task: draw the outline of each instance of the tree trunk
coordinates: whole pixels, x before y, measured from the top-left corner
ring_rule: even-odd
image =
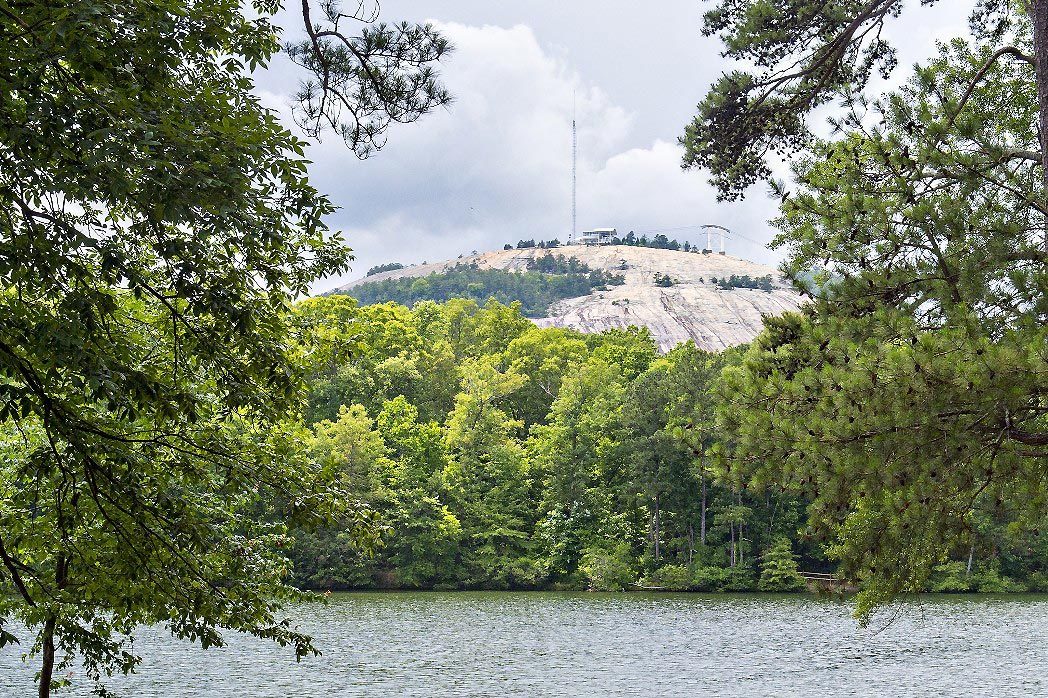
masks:
[[[1029,5],[1029,15],[1031,20],[1033,33],[1034,57],[1036,64],[1036,74],[1039,114],[1040,138],[1042,150],[1042,163],[1046,168],[1045,177],[1048,182],[1048,120],[1048,57],[1048,0],[1030,0]]]
[[[730,546],[730,567],[734,568],[736,561],[736,551],[735,530],[734,523],[729,523],[731,545]]]
[[[1048,190],[1048,0],[1029,0],[1028,11],[1032,25],[1036,80],[1037,86],[1039,121],[1039,131],[1042,160],[1042,175],[1046,193]],[[1048,226],[1046,226],[1045,239],[1045,245],[1048,250]]]
[[[744,524],[740,522],[739,528],[738,541],[738,562],[740,566],[744,564],[744,560],[743,557],[744,553],[743,546]]]
[[[967,564],[966,571],[966,578],[970,576],[973,563],[974,551],[974,542],[970,548]]]
[[[700,519],[700,543],[704,548],[706,544],[706,525],[707,503],[707,486],[704,471],[704,467],[700,467],[700,474],[702,495]]]
[[[39,698],[50,698],[54,671],[56,650],[55,645],[55,635],[58,615],[53,612],[46,617],[41,636],[41,667],[38,692]],[[55,575],[56,589],[60,592],[66,588],[68,579],[68,560],[64,554],[58,554],[56,561],[56,570]]]
[[[740,566],[743,564],[743,544],[744,522],[740,520],[738,531],[738,562]],[[741,492],[736,492],[736,498],[737,504],[741,509],[742,505]]]
[[[693,562],[694,544],[694,526],[693,522],[689,522],[688,531],[688,562],[689,568]]]
[[[54,671],[55,649],[54,637],[57,617],[50,615],[45,622],[41,637],[42,645],[42,660],[39,681],[39,698],[50,698],[52,680]]]
[[[654,536],[655,558],[656,560],[660,560],[661,555],[660,544],[660,502],[659,495],[655,495],[655,502],[654,525]]]

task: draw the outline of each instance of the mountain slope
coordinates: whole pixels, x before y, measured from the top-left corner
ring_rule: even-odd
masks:
[[[632,325],[649,327],[663,352],[690,338],[702,349],[718,350],[752,340],[762,329],[762,315],[775,315],[798,308],[802,298],[779,279],[776,269],[731,256],[628,246],[571,246],[547,250],[536,248],[490,252],[438,263],[422,265],[373,275],[350,283],[335,290],[351,294],[355,285],[385,279],[416,278],[442,272],[462,263],[475,264],[481,269],[524,271],[530,260],[542,255],[557,254],[576,258],[592,268],[623,275],[626,283],[586,296],[560,301],[552,306],[548,317],[536,319],[538,325],[569,327],[585,332],[595,332]],[[744,288],[720,289],[710,281],[732,275],[756,277],[772,275],[772,291]],[[673,281],[672,287],[655,286],[655,273],[668,275]]]

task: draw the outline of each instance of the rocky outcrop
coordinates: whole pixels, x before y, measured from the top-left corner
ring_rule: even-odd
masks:
[[[421,265],[376,275],[347,284],[338,290],[346,290],[359,283],[390,278],[419,277],[442,271],[459,263],[474,263],[483,268],[524,271],[530,259],[540,255],[559,254],[577,258],[591,267],[623,275],[627,283],[587,296],[561,301],[552,307],[549,317],[537,319],[539,326],[569,327],[585,332],[596,332],[633,325],[649,327],[663,352],[690,338],[702,349],[717,350],[751,341],[762,329],[764,316],[796,310],[802,298],[780,279],[776,269],[731,256],[624,246],[583,247],[571,246],[548,250],[534,248],[491,252],[433,264]],[[770,274],[774,278],[772,291],[742,289],[720,290],[710,280],[733,275],[759,277]],[[653,282],[656,271],[673,279],[673,286],[659,287]]]

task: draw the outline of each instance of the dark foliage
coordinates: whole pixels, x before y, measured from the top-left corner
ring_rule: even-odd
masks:
[[[422,300],[444,301],[453,298],[464,298],[482,302],[492,298],[504,304],[520,302],[522,313],[528,317],[539,317],[547,314],[550,305],[562,299],[588,295],[595,290],[623,283],[622,277],[599,270],[595,270],[573,258],[567,259],[562,256],[547,255],[533,260],[528,266],[528,271],[522,273],[480,268],[475,264],[458,264],[447,271],[418,278],[387,279],[360,284],[346,292],[365,306],[390,301],[410,306]]]
[[[389,263],[373,266],[367,271],[366,276],[371,276],[389,271],[399,270],[405,268],[403,264],[396,262]]]
[[[733,275],[729,277],[723,278],[712,277],[711,282],[724,291],[736,288],[744,288],[764,290],[770,292],[772,289],[772,275],[767,275],[755,278],[748,275]]]
[[[654,284],[658,287],[673,287],[674,282],[670,275],[659,272],[654,273]]]

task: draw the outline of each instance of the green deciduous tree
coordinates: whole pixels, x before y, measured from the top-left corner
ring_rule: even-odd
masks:
[[[443,431],[436,422],[420,423],[420,412],[402,395],[386,403],[378,418],[378,426],[385,438],[395,464],[386,486],[391,504],[387,520],[390,528],[385,546],[398,584],[410,587],[456,582],[457,571],[456,560],[462,532],[461,520],[449,509],[445,473],[448,463]]]
[[[569,576],[577,570],[584,551],[590,547],[603,548],[620,541],[632,546],[638,528],[622,502],[627,496],[627,468],[622,458],[621,443],[623,433],[621,413],[625,392],[625,382],[619,369],[600,360],[591,359],[575,373],[565,378],[550,411],[547,424],[533,428],[528,447],[543,484],[542,518],[539,527],[548,569],[553,576]]]
[[[382,485],[391,467],[383,439],[361,405],[341,406],[336,421],[324,420],[314,425],[307,447],[328,482],[337,483],[345,508],[357,519],[334,517],[324,526],[296,527],[289,532],[294,542],[289,556],[295,563],[295,582],[308,588],[325,589],[371,585],[367,561],[379,537],[384,523],[381,518],[384,508]],[[365,514],[368,520],[366,534],[358,525]]]
[[[256,525],[246,513],[276,501],[288,521],[333,509],[339,498],[324,471],[297,457],[304,436],[283,421],[297,410],[302,396],[298,349],[291,340],[288,305],[316,279],[344,269],[349,253],[322,222],[333,206],[306,182],[305,143],[291,135],[252,93],[251,71],[266,64],[278,47],[278,33],[270,20],[278,5],[260,1],[250,10],[234,0],[203,3],[136,1],[68,4],[30,0],[0,3],[0,354],[0,430],[6,454],[0,486],[0,618],[20,618],[41,660],[40,695],[49,695],[58,650],[83,659],[91,676],[133,669],[138,662],[122,642],[137,623],[166,623],[176,635],[208,646],[222,642],[221,628],[237,629],[293,646],[298,656],[313,650],[308,639],[277,618],[279,602],[292,592],[283,582],[281,526]],[[447,48],[429,29],[392,35],[376,27],[341,55],[318,47],[318,61],[341,67],[340,82],[323,84],[324,93],[339,89],[347,110],[361,99],[364,142],[381,133],[384,118],[404,120],[444,101],[426,65]],[[16,639],[4,621],[0,645]],[[415,43],[421,53],[386,51]]]
[[[626,433],[624,448],[630,467],[629,477],[632,491],[639,497],[650,514],[648,535],[652,545],[652,554],[656,565],[660,564],[664,554],[663,540],[668,531],[678,540],[687,539],[695,505],[700,504],[698,483],[693,482],[692,453],[671,427],[672,407],[676,401],[672,363],[663,359],[655,363],[631,383],[625,401],[622,418]]]
[[[558,328],[531,328],[509,343],[505,350],[503,361],[511,371],[526,378],[525,384],[511,395],[507,404],[512,414],[523,420],[526,426],[541,422],[545,419],[565,377],[579,368],[588,355],[588,349],[583,339],[574,332]]]
[[[607,544],[604,548],[595,546],[587,549],[582,558],[580,568],[587,580],[589,589],[595,591],[621,591],[630,587],[636,580],[633,557],[628,543],[622,541]]]
[[[522,449],[516,437],[523,423],[511,419],[499,406],[505,398],[523,385],[523,378],[517,374],[499,372],[490,357],[471,361],[464,369],[463,392],[457,396],[455,408],[448,417],[445,441],[450,456],[445,475],[453,510],[462,522],[464,579],[465,585],[501,588],[529,585],[536,581],[540,571],[530,555],[535,518],[533,484]]]

